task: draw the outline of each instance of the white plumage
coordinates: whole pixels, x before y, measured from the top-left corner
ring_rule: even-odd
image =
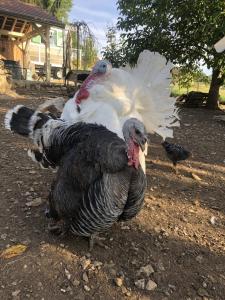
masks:
[[[75,103],[76,95],[65,104],[61,118],[72,123],[82,121],[89,123],[95,123],[104,125],[110,130],[118,134],[119,137],[123,138],[122,131],[122,126],[127,119],[133,117],[138,119],[143,122],[148,132],[157,133],[164,139],[167,137],[173,137],[173,126],[179,126],[178,117],[175,107],[175,98],[170,97],[170,89],[171,75],[170,71],[173,66],[170,62],[166,62],[166,58],[159,54],[144,50],[139,56],[137,63],[135,67],[126,66],[125,68],[112,68],[109,73],[104,79],[98,81],[89,88],[89,97],[80,103],[81,112],[77,112],[77,107]],[[141,152],[140,157],[144,171],[145,169],[145,160]]]
[[[120,69],[113,68],[109,76],[103,81],[101,81],[92,86],[89,91],[90,95],[89,98],[81,103],[81,113],[78,113],[74,104],[74,98],[70,99],[66,104],[63,111],[62,118],[72,122],[78,119],[89,122],[89,118],[98,122],[99,118],[107,126],[109,113],[107,109],[109,104],[112,117],[116,113],[121,129],[121,124],[129,117],[137,117],[144,121],[147,131],[159,133],[163,138],[172,136],[173,130],[169,128],[174,120],[178,117],[174,110],[175,98],[170,97],[170,86],[171,76],[170,71],[173,66],[170,62],[166,63],[166,59],[162,55],[145,50],[140,55],[136,66],[132,68],[128,66]],[[116,132],[116,128],[111,129]],[[106,112],[106,118],[104,116]]]

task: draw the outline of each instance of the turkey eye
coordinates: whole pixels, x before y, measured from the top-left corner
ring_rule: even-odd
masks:
[[[135,129],[135,133],[138,135],[142,133],[137,129]]]

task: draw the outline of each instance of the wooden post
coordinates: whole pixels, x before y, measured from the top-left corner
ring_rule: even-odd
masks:
[[[79,50],[80,44],[80,24],[77,24],[77,71],[79,70],[80,56]]]
[[[50,56],[50,26],[46,26],[45,37],[46,35],[45,48],[45,64],[46,80],[48,82],[50,82],[51,78],[51,73]]]

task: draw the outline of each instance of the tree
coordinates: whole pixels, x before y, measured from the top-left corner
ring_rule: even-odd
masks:
[[[117,31],[115,27],[111,26],[113,27],[108,27],[107,34],[106,32],[107,44],[105,48],[104,48],[102,52],[103,58],[108,60],[112,63],[113,67],[118,67],[122,66],[125,62],[125,53],[123,50],[123,42],[121,38],[118,40],[116,36]]]
[[[209,68],[212,68],[212,76],[207,103],[207,107],[213,109],[218,108],[219,89],[223,83],[225,78],[225,55],[216,53],[213,46],[218,40],[224,36],[225,28],[225,0],[157,0],[118,0],[118,6],[121,16],[118,21],[118,27],[125,32],[124,36],[127,44],[126,51],[130,61],[135,63],[140,52],[144,49],[160,52],[173,62],[190,69],[194,66],[199,65],[200,61]]]
[[[84,53],[82,57],[82,65],[84,69],[85,70],[86,70],[92,67],[96,63],[97,59],[97,49],[96,49],[94,41],[92,37],[90,37],[92,36],[88,37],[84,40],[84,44],[82,47],[83,53]]]
[[[66,22],[68,19],[68,14],[72,7],[72,0],[22,0],[23,2],[28,3],[34,4],[39,6],[49,11],[50,12],[60,20]]]

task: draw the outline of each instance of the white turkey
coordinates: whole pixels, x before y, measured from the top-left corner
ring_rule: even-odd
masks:
[[[123,134],[124,140],[101,125],[84,123],[80,122],[70,125],[62,120],[52,119],[49,115],[35,111],[19,104],[7,113],[5,119],[5,127],[10,130],[21,135],[30,137],[38,149],[32,153],[35,160],[45,167],[52,167],[59,166],[55,182],[53,183],[49,199],[49,207],[48,216],[57,221],[62,220],[64,231],[69,230],[78,235],[92,237],[98,233],[109,228],[116,222],[120,220],[128,220],[137,215],[143,204],[146,187],[146,177],[139,163],[139,148],[143,149],[146,142],[146,135],[144,125],[138,120],[134,118],[128,119],[123,126]]]
[[[122,128],[125,121],[129,118],[133,117],[143,122],[148,132],[156,132],[164,138],[173,136],[173,131],[172,127],[179,125],[177,113],[175,109],[175,98],[170,97],[170,89],[171,75],[170,71],[173,66],[171,63],[166,61],[166,58],[157,53],[153,53],[145,49],[140,55],[136,65],[134,68],[128,66],[120,69],[113,68],[109,62],[103,60],[98,62],[89,76],[84,82],[78,92],[65,104],[61,118],[69,122],[73,123],[81,121],[88,123],[95,123],[104,125],[110,130],[116,133],[119,137],[123,138]],[[145,160],[144,153],[140,150],[140,159],[142,167],[145,173]]]

